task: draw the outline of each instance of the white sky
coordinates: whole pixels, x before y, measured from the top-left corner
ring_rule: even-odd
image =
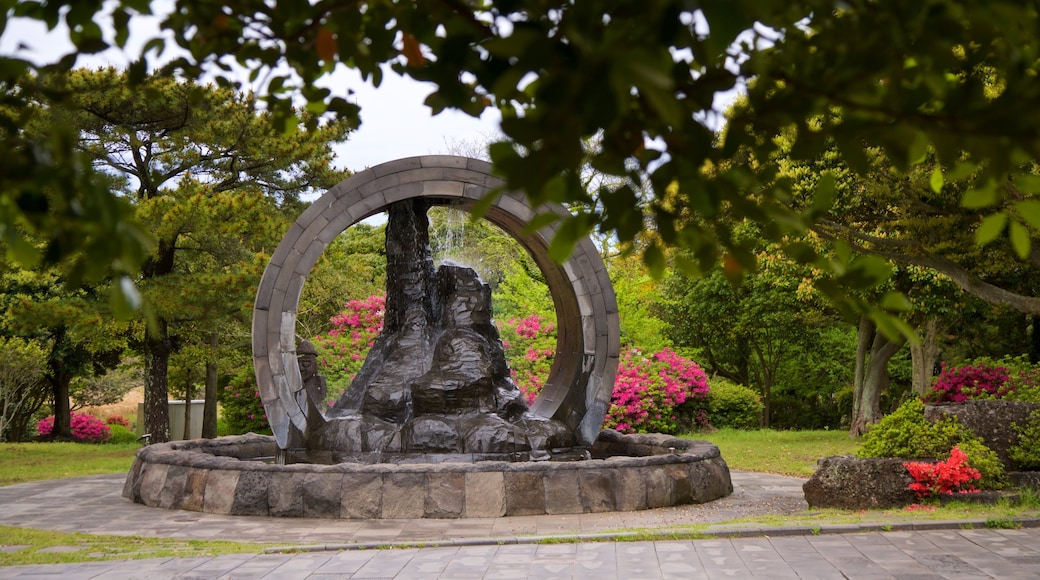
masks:
[[[470,152],[475,145],[488,143],[500,135],[498,128],[500,118],[497,111],[488,111],[479,119],[449,109],[434,117],[423,102],[434,86],[401,77],[388,69],[378,90],[350,70],[337,72],[331,82],[323,83],[340,96],[347,97],[348,88],[355,92],[348,98],[361,106],[362,126],[349,137],[348,142],[336,148],[338,166],[356,171],[400,158],[420,155],[453,153],[461,147]],[[45,26],[37,21],[19,19],[10,21],[0,40],[0,55],[23,58],[37,63],[52,62],[72,49],[65,33],[49,34]],[[104,53],[81,58],[77,64],[81,66],[108,66],[125,67],[129,59],[121,52],[111,50]],[[144,21],[134,26],[141,34],[132,33],[128,47],[141,46],[143,40],[157,32],[157,28]]]

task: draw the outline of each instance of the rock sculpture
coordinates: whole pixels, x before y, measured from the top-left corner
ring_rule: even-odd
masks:
[[[386,240],[387,270],[387,298],[383,329],[350,387],[326,414],[328,420],[306,439],[309,452],[329,452],[335,462],[367,453],[423,453],[531,456],[545,459],[552,449],[572,448],[575,438],[563,423],[531,416],[516,385],[512,382],[500,339],[492,318],[491,292],[472,269],[448,263],[435,270],[428,240],[427,200],[415,199],[395,203],[389,207]]]

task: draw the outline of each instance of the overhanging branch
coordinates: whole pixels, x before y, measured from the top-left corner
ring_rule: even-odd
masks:
[[[832,241],[845,241],[857,252],[881,257],[900,264],[917,266],[931,269],[947,276],[964,291],[992,305],[1005,306],[1027,314],[1040,315],[1040,298],[1020,294],[984,281],[959,264],[949,259],[924,253],[917,254],[895,251],[899,248],[913,248],[920,249],[919,245],[903,240],[882,239],[833,224],[822,222],[810,228],[823,238]],[[839,237],[834,230],[842,231],[843,237]]]

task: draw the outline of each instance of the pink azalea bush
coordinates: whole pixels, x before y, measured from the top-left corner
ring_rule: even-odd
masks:
[[[706,376],[700,366],[667,348],[646,356],[637,349],[628,348],[622,352],[609,410],[604,426],[626,433],[643,432],[676,433],[682,429],[682,421],[678,407],[689,400],[708,397],[709,389]],[[693,420],[699,423],[705,422],[702,416]]]
[[[981,398],[1000,399],[1011,393],[1013,389],[1007,367],[980,363],[956,367],[950,366],[943,362],[940,374],[934,381],[928,400],[936,402],[961,402]]]
[[[325,377],[330,394],[342,392],[348,387],[361,367],[368,352],[383,327],[385,311],[385,295],[373,295],[363,300],[353,300],[347,303],[343,311],[330,319],[332,327],[327,333],[314,337],[312,341],[319,353],[318,360],[320,371]]]
[[[709,391],[706,375],[699,366],[667,349],[645,356],[637,349],[627,349],[622,353],[610,407],[604,426],[624,432],[648,432],[677,433],[691,424],[707,425],[707,418],[702,410],[697,417],[682,417],[683,409],[678,408],[686,402],[706,397]],[[511,319],[498,325],[509,362],[513,378],[529,403],[534,401],[543,387],[552,365],[556,342],[556,328],[537,314],[520,319]]]
[[[534,402],[542,388],[551,368],[556,347],[556,331],[555,325],[536,314],[521,319],[513,318],[498,324],[500,334],[510,367],[511,377],[523,393],[526,401],[530,404]]]
[[[73,438],[82,441],[94,443],[100,443],[106,441],[109,437],[109,426],[93,415],[72,412],[71,417],[71,430]],[[51,415],[39,421],[37,425],[37,432],[41,437],[50,435],[54,427],[55,417]]]

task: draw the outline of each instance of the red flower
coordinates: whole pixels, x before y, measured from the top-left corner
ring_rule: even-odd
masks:
[[[907,487],[916,493],[919,498],[923,498],[938,494],[967,493],[975,493],[979,492],[970,482],[981,478],[980,472],[967,464],[967,457],[959,447],[955,446],[951,451],[949,459],[935,463],[915,462],[905,462],[904,465],[915,481]]]

